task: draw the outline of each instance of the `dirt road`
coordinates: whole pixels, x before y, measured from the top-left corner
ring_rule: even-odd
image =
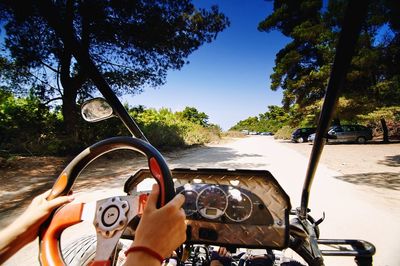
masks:
[[[335,157],[336,163],[341,165],[341,161],[345,162],[344,158],[357,156],[359,164],[342,167],[340,172],[330,169],[336,166],[332,163],[320,164],[313,186],[309,206],[314,217],[319,218],[325,211],[327,219],[320,225],[321,233],[321,238],[339,238],[362,239],[368,240],[376,245],[377,252],[374,258],[374,265],[383,266],[387,265],[394,266],[400,265],[400,249],[397,241],[400,236],[400,208],[399,167],[398,160],[400,144],[396,144],[388,149],[389,154],[380,154],[381,147],[377,145],[364,145],[352,147],[345,145],[337,145],[330,147],[326,147],[328,153],[335,148],[343,157]],[[171,167],[189,167],[193,168],[210,167],[262,169],[266,169],[271,172],[290,196],[293,208],[299,206],[302,186],[308,160],[306,155],[311,146],[282,143],[265,136],[253,136],[224,143],[168,154],[167,159]],[[77,200],[89,199],[122,193],[123,178],[118,178],[111,182],[107,181],[107,189],[102,182],[77,194]],[[37,244],[34,243],[18,253],[15,257],[6,263],[6,265],[20,265],[24,264],[36,265]],[[349,259],[341,260],[328,258],[325,265],[353,265]],[[324,157],[321,162],[329,162],[330,157]],[[363,150],[367,151],[370,156],[363,156]],[[343,169],[351,169],[351,173],[344,172]],[[368,165],[368,169],[364,170],[363,164]],[[380,177],[388,180],[383,182]],[[368,179],[373,177],[374,181]]]

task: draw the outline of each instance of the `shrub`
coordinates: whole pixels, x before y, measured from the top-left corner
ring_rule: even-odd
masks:
[[[246,136],[243,132],[234,130],[228,130],[230,131],[223,132],[222,135],[223,137],[234,138],[242,138]]]
[[[277,139],[284,139],[286,140],[291,138],[291,133],[296,129],[289,126],[284,126],[281,128],[275,133],[274,138]]]
[[[388,131],[389,138],[393,138],[397,139],[400,138],[400,106],[393,106],[391,107],[386,107],[380,108],[376,110],[365,115],[357,115],[358,119],[362,121],[364,125],[365,124],[374,129],[373,133],[375,137],[382,137],[383,133],[382,125],[380,120],[383,118],[385,119]]]
[[[119,119],[113,118],[95,123],[88,123],[81,118],[77,122],[79,136],[72,136],[63,132],[62,119],[61,113],[43,105],[38,98],[31,96],[24,98],[18,98],[6,91],[0,89],[0,155],[10,156],[14,154],[39,155],[75,155],[87,147],[103,139],[115,136],[125,136],[130,134]],[[202,115],[203,123],[193,120],[193,116],[186,116],[179,112],[173,112],[165,108],[159,110],[149,109],[140,106],[129,109],[130,113],[133,116],[147,138],[157,148],[179,147],[189,145],[202,144],[220,139],[221,130],[219,126],[207,124],[205,113],[197,112]]]

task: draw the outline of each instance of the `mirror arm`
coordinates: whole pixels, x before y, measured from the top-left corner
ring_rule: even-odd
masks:
[[[324,141],[323,137],[326,133],[330,124],[336,107],[340,89],[343,86],[346,76],[355,48],[361,28],[362,24],[365,20],[367,12],[367,8],[369,1],[349,1],[346,11],[345,16],[336,51],[335,57],[330,76],[319,120],[312,150],[307,170],[301,198],[301,205],[299,214],[301,219],[306,219],[310,191],[317,167],[324,145]]]
[[[149,142],[136,123],[113,92],[111,88],[108,84],[91,59],[88,52],[86,51],[78,41],[72,30],[67,27],[67,23],[63,23],[59,10],[55,7],[51,0],[39,0],[38,3],[40,13],[46,20],[63,42],[65,46],[69,48],[81,67],[87,69],[90,78],[108,102],[114,109],[115,114],[119,117],[130,132],[134,136],[147,142]]]

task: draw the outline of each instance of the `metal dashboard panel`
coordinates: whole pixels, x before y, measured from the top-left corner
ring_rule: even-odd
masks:
[[[174,181],[175,188],[183,186],[194,182],[219,185],[236,186],[250,191],[259,197],[272,216],[273,220],[273,224],[263,225],[256,225],[239,223],[226,223],[210,221],[201,221],[190,219],[186,220],[190,231],[187,243],[196,243],[255,248],[267,248],[282,249],[288,247],[289,233],[289,212],[291,208],[289,197],[282,188],[269,171],[257,170],[239,170],[217,169],[186,169],[180,168],[171,170]],[[134,194],[136,186],[143,180],[152,176],[147,169],[140,170],[125,183],[125,191],[129,194]]]

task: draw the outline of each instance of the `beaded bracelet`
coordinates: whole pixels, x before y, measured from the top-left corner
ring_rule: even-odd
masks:
[[[133,246],[135,247],[131,247],[126,251],[125,252],[125,256],[128,256],[129,253],[136,252],[143,252],[155,258],[162,263],[164,260],[164,258],[159,254],[155,251],[147,247],[143,246]]]

